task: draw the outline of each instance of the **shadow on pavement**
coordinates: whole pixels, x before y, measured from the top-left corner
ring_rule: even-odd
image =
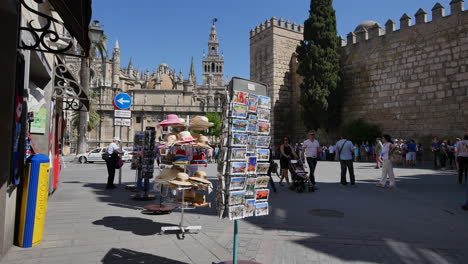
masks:
[[[94,221],[93,224],[97,225],[101,225],[121,231],[126,231],[131,232],[137,235],[144,236],[149,236],[159,234],[162,226],[176,226],[172,224],[153,222],[152,220],[143,218],[135,217],[108,216],[100,220]]]
[[[111,248],[101,261],[101,262],[105,264],[165,264],[187,264],[187,263],[166,258],[145,253],[135,251],[123,248],[117,249],[119,248]]]

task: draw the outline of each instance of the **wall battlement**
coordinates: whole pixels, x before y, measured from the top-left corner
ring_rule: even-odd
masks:
[[[451,8],[451,14],[446,16],[445,13],[445,7],[439,3],[436,3],[432,10],[432,21],[427,21],[427,12],[421,8],[415,13],[415,25],[412,24],[412,18],[406,12],[400,19],[400,27],[397,31],[395,20],[389,19],[385,24],[385,28],[383,28],[377,23],[370,27],[364,27],[359,25],[355,31],[348,34],[345,41],[342,37],[340,42],[342,47],[349,46],[356,44],[370,41],[388,36],[397,37],[398,34],[410,29],[414,29],[422,25],[435,22],[438,23],[449,17],[461,15],[463,13],[468,13],[468,11],[464,9],[464,0],[454,0],[450,2]]]
[[[259,25],[250,31],[250,37],[252,38],[261,33],[272,27],[277,27],[292,31],[299,33],[303,33],[303,25],[298,24],[294,22],[291,23],[288,19],[286,22],[283,18],[277,19],[276,17],[272,17],[272,18]]]

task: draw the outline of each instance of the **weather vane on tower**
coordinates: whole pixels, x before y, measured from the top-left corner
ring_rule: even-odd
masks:
[[[212,21],[213,25],[215,25],[215,23],[219,20],[217,18],[213,18]]]

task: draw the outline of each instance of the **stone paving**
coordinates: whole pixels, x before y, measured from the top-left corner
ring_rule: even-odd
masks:
[[[317,193],[299,193],[288,191],[286,187],[279,187],[279,192],[270,194],[270,216],[251,218],[239,222],[239,258],[264,263],[467,263],[468,255],[468,214],[458,208],[465,198],[465,189],[457,184],[454,171],[435,171],[428,169],[395,169],[399,188],[393,190],[377,188],[375,182],[381,172],[368,163],[355,164],[358,183],[358,188],[343,188],[338,185],[339,167],[336,162],[319,162],[316,174],[320,189]],[[215,216],[215,208],[205,208],[189,211],[186,218],[187,224],[202,225],[203,229],[197,234],[186,235],[185,240],[178,240],[174,234],[159,235],[161,226],[178,224],[181,214],[177,211],[168,215],[158,216],[141,214],[142,206],[155,202],[141,202],[128,199],[132,193],[122,188],[110,191],[104,190],[106,175],[105,164],[68,164],[62,175],[60,188],[49,199],[44,241],[36,247],[28,249],[13,247],[0,264],[81,263],[215,263],[232,258],[232,243],[233,223],[227,220],[221,220]],[[123,182],[133,182],[135,174],[125,165]],[[212,180],[216,177],[215,167],[211,166],[207,169]]]

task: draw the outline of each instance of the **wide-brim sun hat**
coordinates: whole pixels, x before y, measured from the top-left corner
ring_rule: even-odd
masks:
[[[166,118],[166,119],[159,123],[158,126],[163,126],[178,125],[182,125],[178,116],[174,114],[169,114]]]
[[[178,135],[178,142],[185,143],[193,142],[196,139],[194,139],[189,131],[181,131]]]
[[[211,122],[210,123],[208,118],[204,116],[196,116],[190,120],[190,128],[197,130],[205,130],[209,128],[210,127],[214,126],[214,123]]]
[[[206,184],[211,184],[211,183],[208,179],[207,181],[207,176],[206,172],[202,171],[196,171],[193,176],[189,178],[190,181],[199,182]]]
[[[189,178],[188,174],[180,172],[178,172],[175,179],[168,182],[174,185],[185,187],[189,187],[193,185],[189,182]]]
[[[156,182],[165,182],[170,181],[176,179],[177,175],[180,171],[176,169],[170,168],[165,168],[167,169],[163,169],[160,173],[155,179]]]
[[[177,136],[178,135],[170,133],[172,134],[169,134],[165,135],[164,140],[164,145],[160,145],[164,147],[168,146],[171,146],[175,144],[178,140],[177,141]]]
[[[213,148],[209,145],[209,141],[207,137],[202,135],[200,135],[196,140],[196,145],[202,147],[209,148],[209,149]]]

